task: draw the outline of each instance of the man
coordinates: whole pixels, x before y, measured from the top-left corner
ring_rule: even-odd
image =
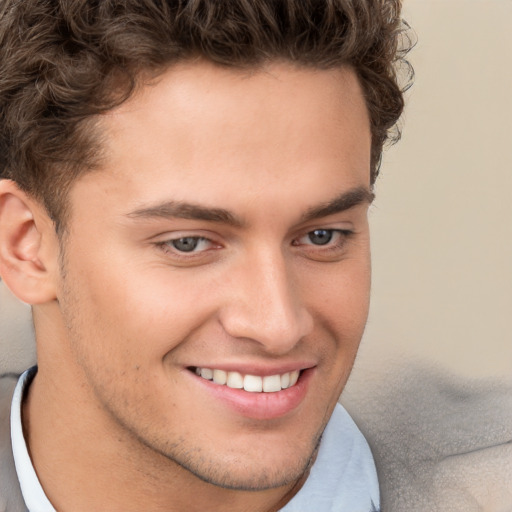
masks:
[[[0,275],[17,297],[33,306],[38,365],[18,380],[3,378],[1,494],[5,510],[59,511],[284,511],[377,510],[378,487],[371,453],[360,432],[337,401],[353,365],[367,316],[370,281],[369,238],[367,216],[383,145],[404,104],[394,71],[400,26],[398,1],[364,0],[312,2],[238,1],[13,1],[3,2],[0,26],[1,169],[0,194]]]

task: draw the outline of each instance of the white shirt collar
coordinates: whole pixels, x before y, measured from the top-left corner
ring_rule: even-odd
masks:
[[[13,395],[11,411],[11,436],[15,466],[23,497],[29,512],[56,512],[44,492],[38,479],[30,458],[24,436],[21,417],[21,409],[23,397],[25,392],[37,371],[37,367],[33,367],[22,374],[19,379]]]

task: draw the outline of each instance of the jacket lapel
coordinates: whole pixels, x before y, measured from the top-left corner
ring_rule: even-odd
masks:
[[[24,502],[16,473],[12,449],[10,429],[10,416],[12,396],[19,376],[15,374],[4,374],[0,376],[0,512],[29,512]]]

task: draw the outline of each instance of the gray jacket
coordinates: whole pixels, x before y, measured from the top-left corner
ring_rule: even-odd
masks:
[[[29,512],[24,502],[16,473],[12,449],[10,430],[10,416],[12,395],[19,375],[10,373],[0,375],[0,512]]]

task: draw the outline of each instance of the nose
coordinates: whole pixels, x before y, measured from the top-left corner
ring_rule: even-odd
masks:
[[[264,346],[266,352],[273,355],[287,354],[301,339],[313,330],[313,318],[301,298],[299,283],[280,251],[276,254],[262,253],[251,258],[246,258],[230,276],[228,298],[220,312],[220,321],[226,332],[233,337],[253,340]]]

